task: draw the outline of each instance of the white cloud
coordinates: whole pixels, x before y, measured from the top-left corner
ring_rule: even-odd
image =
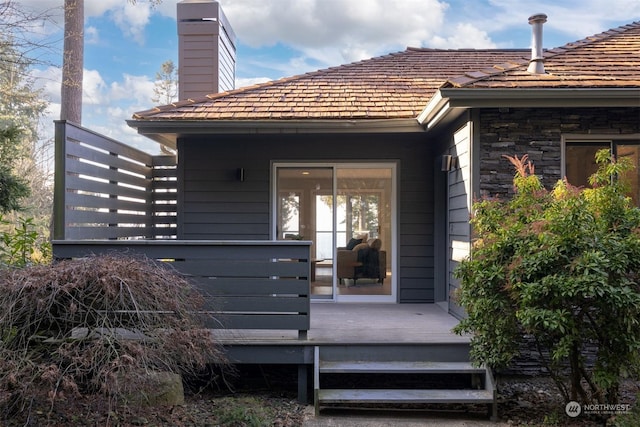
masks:
[[[110,90],[109,97],[111,101],[129,100],[138,104],[139,105],[145,105],[146,109],[150,103],[153,96],[153,92],[154,82],[147,76],[136,76],[127,74],[123,74],[121,82],[113,82],[110,86]]]
[[[305,56],[330,64],[349,62],[373,56],[385,51],[403,49],[409,46],[420,46],[443,28],[446,3],[436,0],[362,0],[357,2],[344,0],[283,0],[276,2],[260,0],[221,0],[222,7],[240,41],[252,47],[268,46],[282,43],[302,52]]]
[[[254,77],[252,78],[236,78],[235,81],[235,87],[236,89],[254,85],[257,84],[264,83],[269,81],[273,79],[266,77]]]
[[[511,28],[521,28],[526,26],[528,17],[536,13],[544,13],[548,15],[548,22],[545,24],[545,28],[565,34],[567,42],[576,40],[612,28],[614,22],[626,21],[630,22],[640,17],[640,3],[636,0],[564,0],[560,2],[556,0],[539,0],[534,3],[517,0],[488,0],[494,11],[488,16],[477,15],[482,22],[476,26],[489,32],[496,30],[503,30]]]
[[[241,43],[255,48],[272,46],[279,44],[290,47],[300,55],[286,66],[291,72],[283,75],[296,74],[305,70],[355,61],[403,49],[409,46],[443,48],[472,48],[527,47],[530,33],[527,18],[534,13],[543,12],[550,16],[545,30],[565,35],[559,39],[569,42],[611,28],[613,22],[640,16],[640,2],[636,0],[567,0],[560,2],[556,0],[540,0],[534,3],[517,0],[450,1],[440,0],[286,0],[274,1],[254,0],[219,0]],[[495,36],[503,32],[501,42],[496,43]],[[513,33],[513,39],[505,38],[503,33]]]
[[[144,30],[150,19],[151,14],[150,5],[146,3],[139,2],[134,5],[126,1],[122,7],[115,8],[112,12],[113,20],[125,35],[130,37],[140,45],[144,45]]]
[[[40,90],[43,98],[49,102],[48,106],[40,120],[39,134],[41,141],[49,141],[53,139],[54,135],[54,130],[53,121],[60,119],[60,92],[61,72],[60,68],[54,67],[50,67],[40,70],[32,70],[31,75],[34,79],[34,89]]]
[[[93,26],[89,26],[85,28],[84,35],[85,44],[89,45],[92,44],[98,44],[100,41],[99,29]]]
[[[90,123],[91,129],[120,141],[124,141],[140,149],[153,152],[158,150],[157,144],[139,135],[125,123],[130,118],[134,112],[148,109],[151,104],[151,98],[153,94],[153,83],[148,76],[137,76],[124,73],[119,80],[106,85],[97,72],[85,72],[85,93],[89,87],[93,89],[95,98],[101,101],[92,105],[86,101],[83,111],[83,123]],[[94,84],[86,84],[87,75]]]
[[[539,0],[534,3],[517,0],[493,0],[455,1],[455,7],[447,0],[280,0],[275,1],[255,0],[219,0],[236,33],[243,43],[253,47],[273,45],[279,43],[291,46],[309,56],[324,52],[333,47],[344,61],[349,62],[354,58],[369,57],[385,51],[394,51],[407,46],[428,46],[431,41],[460,43],[454,29],[461,23],[471,23],[480,32],[484,31],[489,38],[494,32],[517,29],[527,32],[526,20],[531,14],[541,12],[550,16],[546,27],[566,34],[569,41],[608,29],[612,22],[637,19],[640,14],[640,2],[636,0]],[[138,42],[143,40],[145,28],[152,14],[175,18],[177,0],[164,0],[158,5],[151,7],[148,0],[138,0],[134,6],[127,0],[85,0],[85,18],[98,17],[106,14],[118,24],[123,32]],[[38,12],[48,10],[54,14],[59,25],[50,31],[62,29],[62,12],[63,0],[20,0],[20,5]],[[485,46],[488,40],[481,37],[476,47]]]
[[[131,142],[135,147],[152,152],[158,152],[158,146],[138,134],[126,124],[126,120],[130,119],[133,112],[148,109],[151,103],[151,97],[153,93],[153,82],[146,76],[135,76],[123,73],[120,80],[107,85],[98,70],[89,70],[85,69],[83,81],[83,125],[118,140]],[[44,141],[53,138],[53,121],[60,118],[60,93],[61,69],[53,66],[42,70],[33,70],[32,75],[36,82],[35,88],[41,90],[43,97],[49,101],[49,106],[41,121],[42,125],[41,136]]]
[[[451,35],[447,37],[435,36],[430,39],[429,46],[433,48],[440,48],[453,49],[466,48],[489,49],[496,48],[496,43],[494,43],[486,32],[475,27],[474,25],[466,23],[458,23],[455,27],[455,32]]]
[[[60,103],[60,85],[62,80],[61,75],[62,73],[60,68],[51,66],[44,69],[33,69],[31,72],[31,76],[34,80],[34,89],[41,90],[44,97],[51,102]]]
[[[99,71],[97,70],[89,70],[85,69],[83,73],[83,105],[97,105],[105,103],[104,94],[106,84]]]
[[[164,0],[159,4],[153,5],[153,11],[163,16],[169,17],[175,19],[176,19],[176,13],[177,9],[176,5],[178,2],[183,0]]]
[[[144,43],[144,31],[152,13],[158,13],[165,15],[171,8],[175,9],[177,0],[164,0],[160,6],[153,8],[147,0],[138,0],[135,5],[128,0],[84,0],[84,12],[85,20],[105,15],[112,19],[124,34],[140,44]],[[51,16],[54,26],[46,25],[47,33],[57,32],[62,30],[64,23],[64,17],[63,0],[20,0],[20,7],[39,13],[45,12]],[[172,16],[175,17],[175,11]]]

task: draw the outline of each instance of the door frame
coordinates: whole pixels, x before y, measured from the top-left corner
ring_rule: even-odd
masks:
[[[328,161],[324,162],[312,161],[271,161],[270,210],[271,239],[276,241],[278,220],[277,216],[278,198],[277,173],[278,168],[332,168],[332,196],[336,201],[337,189],[337,175],[336,170],[342,168],[386,168],[391,169],[391,216],[390,220],[391,232],[391,254],[386,257],[391,269],[390,281],[391,291],[390,295],[340,295],[338,291],[337,274],[337,266],[335,262],[332,263],[332,298],[312,298],[312,302],[368,303],[397,303],[399,278],[397,258],[399,244],[398,221],[398,161],[372,161],[351,161]],[[337,215],[334,208],[333,215],[333,235],[334,239],[333,250],[333,260],[337,259],[337,246],[334,241],[337,231]]]

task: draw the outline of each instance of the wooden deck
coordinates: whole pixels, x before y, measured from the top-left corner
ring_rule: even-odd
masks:
[[[320,374],[319,354],[324,361],[355,361],[369,360],[373,363],[398,363],[413,366],[417,363],[469,362],[469,337],[456,335],[451,330],[459,322],[438,304],[331,303],[325,302],[312,302],[310,306],[310,326],[305,337],[299,337],[296,330],[216,329],[211,331],[215,341],[223,345],[231,362],[237,364],[290,364],[298,366],[298,401],[308,402],[310,373],[313,369],[315,379]],[[319,394],[314,392],[314,401],[318,404]]]
[[[470,338],[454,334],[451,330],[458,323],[457,319],[449,314],[438,304],[398,304],[344,303],[311,302],[311,325],[306,339],[298,339],[297,330],[233,330],[219,329],[213,331],[215,339],[225,345],[242,345],[279,344],[309,346],[307,345],[358,344],[468,344]]]

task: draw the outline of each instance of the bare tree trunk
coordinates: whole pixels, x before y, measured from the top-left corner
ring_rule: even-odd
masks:
[[[64,0],[64,7],[65,12],[63,66],[62,75],[61,98],[61,106],[60,119],[70,121],[80,125],[82,121],[82,97],[84,42],[83,38],[84,12],[84,0]]]

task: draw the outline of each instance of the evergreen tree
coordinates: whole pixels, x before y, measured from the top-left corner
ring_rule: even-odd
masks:
[[[48,172],[51,154],[50,141],[41,141],[38,133],[40,122],[49,103],[43,97],[42,92],[34,89],[34,79],[31,75],[31,69],[44,61],[34,53],[46,51],[50,46],[37,37],[32,37],[36,22],[39,26],[50,19],[49,11],[36,14],[17,2],[9,2],[0,3],[0,214],[0,230],[2,238],[2,252],[7,248],[5,238],[12,236],[17,224],[29,222],[29,228],[46,240],[51,216],[52,194],[51,182]]]
[[[0,61],[3,65],[0,69],[0,168],[2,172],[2,183],[0,207],[0,211],[5,212],[15,210],[20,206],[19,200],[30,194],[29,187],[30,182],[41,186],[47,179],[41,172],[37,165],[36,155],[38,150],[38,130],[39,120],[48,104],[42,97],[41,92],[33,89],[33,80],[29,76],[29,68],[32,64],[27,57],[18,51],[13,40],[10,35],[2,35],[0,39]]]
[[[15,126],[10,128],[0,129],[0,212],[3,213],[20,209],[20,201],[30,193],[29,188],[25,179],[17,175],[14,171],[14,164],[16,159],[12,152],[20,144],[19,140],[20,132]]]

